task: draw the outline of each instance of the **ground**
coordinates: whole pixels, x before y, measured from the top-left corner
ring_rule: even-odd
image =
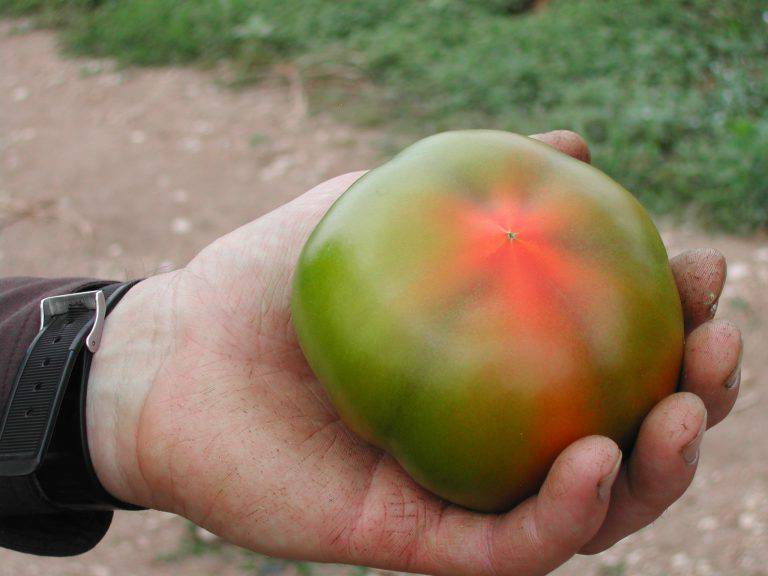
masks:
[[[330,115],[309,115],[303,90],[287,73],[246,89],[234,91],[218,82],[219,72],[186,69],[118,70],[108,62],[63,59],[57,51],[53,34],[0,22],[0,275],[79,275],[125,279],[181,266],[211,240],[254,218],[332,175],[368,167],[381,161],[380,144],[390,137],[384,130],[366,131],[343,124]],[[729,284],[721,300],[719,314],[740,323],[746,342],[741,394],[731,418],[706,435],[699,472],[690,491],[653,525],[599,556],[576,558],[557,571],[557,576],[628,576],[632,575],[767,576],[768,572],[768,360],[768,239],[764,234],[746,238],[709,234],[685,225],[659,223],[671,254],[690,247],[714,246],[729,258]],[[343,567],[322,567],[272,562],[219,543],[207,544],[208,534],[191,531],[185,521],[169,514],[153,512],[117,512],[113,528],[96,550],[72,559],[35,558],[0,550],[0,576],[129,575],[354,574],[375,573]]]

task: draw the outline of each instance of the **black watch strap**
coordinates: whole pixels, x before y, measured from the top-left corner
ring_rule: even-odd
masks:
[[[66,510],[110,510],[116,508],[139,509],[113,498],[99,483],[91,464],[85,434],[84,406],[90,358],[98,347],[105,317],[118,301],[136,282],[109,284],[97,290],[47,298],[41,302],[41,329],[30,347],[18,372],[0,428],[0,477],[7,477],[26,493],[23,499],[28,502],[36,490],[43,509]]]

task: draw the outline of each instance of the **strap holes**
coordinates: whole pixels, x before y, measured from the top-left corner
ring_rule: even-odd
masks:
[[[33,413],[33,409],[29,408],[31,409],[27,409],[24,414],[25,417],[30,417]]]
[[[50,358],[45,358],[42,362],[42,366],[45,367],[49,365],[50,363]]]
[[[61,336],[58,335],[53,338],[53,342],[54,344],[60,342],[61,340]]]
[[[36,392],[40,391],[42,388],[42,383],[39,382],[34,385],[33,390]]]

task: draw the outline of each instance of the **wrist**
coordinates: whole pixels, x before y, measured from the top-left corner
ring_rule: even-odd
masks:
[[[100,346],[91,363],[86,400],[86,420],[88,444],[93,465],[100,482],[109,493],[122,501],[140,506],[153,507],[153,490],[142,474],[137,441],[142,412],[154,381],[171,352],[172,336],[172,313],[170,305],[175,272],[143,280],[130,289],[106,319]]]

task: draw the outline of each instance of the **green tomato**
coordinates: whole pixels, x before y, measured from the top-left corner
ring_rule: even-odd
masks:
[[[658,401],[675,390],[682,355],[683,329],[681,306],[663,243],[650,217],[630,193],[598,170],[537,141],[510,133],[491,131],[461,131],[437,135],[418,142],[382,166],[366,174],[335,202],[308,239],[296,268],[292,300],[293,323],[306,358],[346,424],[367,441],[390,453],[418,483],[447,500],[480,511],[504,511],[536,491],[557,455],[573,441],[593,433],[608,436],[628,450],[644,417]]]

